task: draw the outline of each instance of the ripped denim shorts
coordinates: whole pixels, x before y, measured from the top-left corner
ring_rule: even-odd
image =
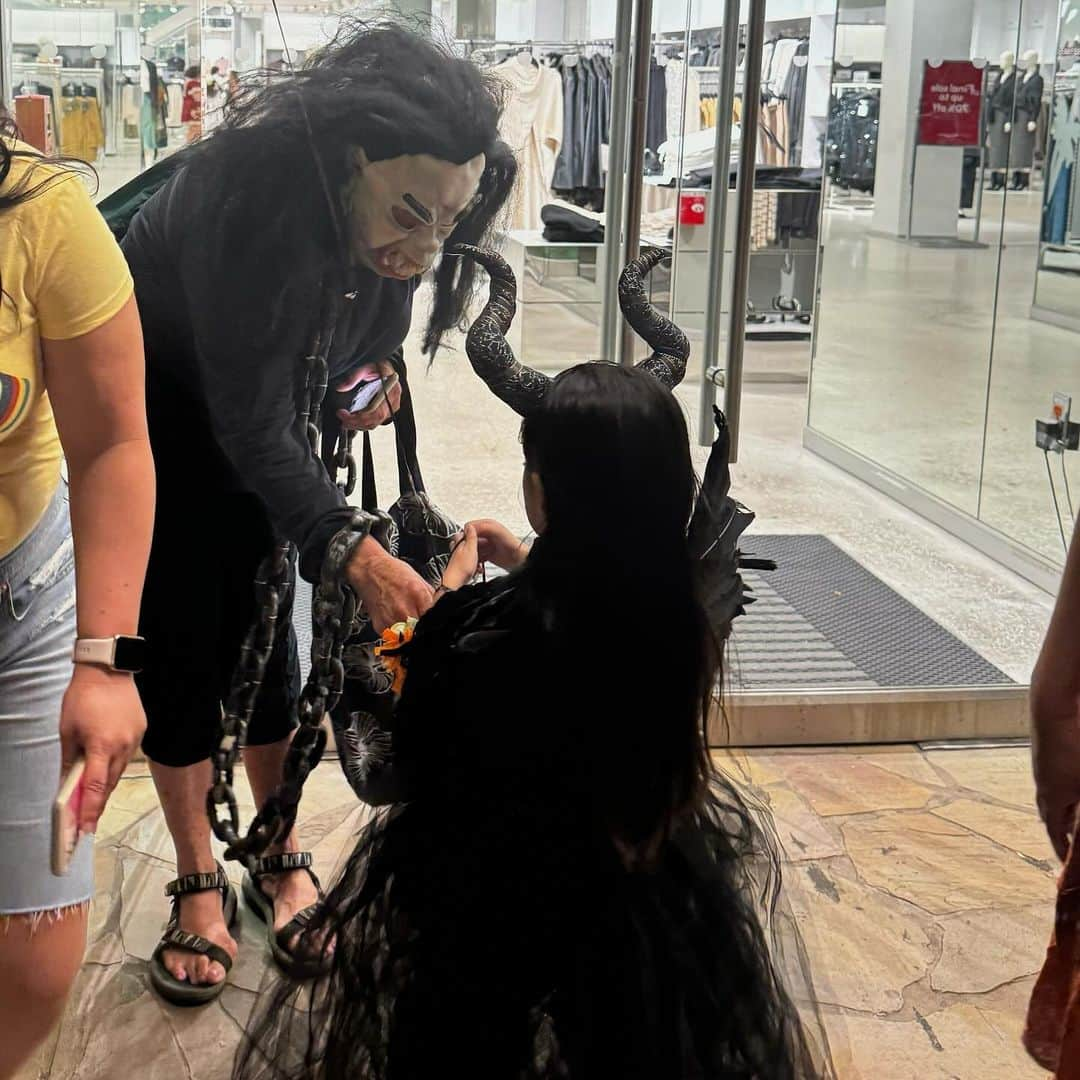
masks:
[[[87,840],[81,841],[68,876],[56,877],[51,873],[51,811],[59,785],[61,766],[59,725],[62,701],[72,673],[71,655],[76,632],[74,558],[69,518],[67,485],[64,481],[32,533],[13,551],[0,559],[0,914],[51,913],[89,901],[93,890],[93,845]]]

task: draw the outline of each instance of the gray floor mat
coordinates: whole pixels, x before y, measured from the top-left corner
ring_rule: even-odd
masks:
[[[1015,685],[1009,677],[863,567],[824,536],[816,535],[749,535],[742,538],[745,552],[776,560],[779,569],[769,573],[749,572],[745,575],[758,600],[736,624],[729,659],[731,685],[737,689],[861,689],[998,686]]]
[[[745,576],[758,600],[737,623],[728,653],[729,683],[735,689],[772,690],[962,687],[1014,685],[1014,681],[868,571],[824,536],[815,535],[750,535],[742,538],[745,551],[777,561],[778,570],[770,573],[747,572]],[[309,668],[311,586],[299,579],[294,618],[303,672]]]

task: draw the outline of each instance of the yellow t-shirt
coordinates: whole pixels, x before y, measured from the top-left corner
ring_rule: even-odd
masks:
[[[133,294],[133,282],[122,254],[78,175],[68,174],[54,180],[36,196],[0,211],[0,489],[0,558],[10,552],[31,532],[51,500],[59,480],[62,452],[49,401],[44,389],[41,339],[70,340],[99,328],[116,315]],[[57,168],[32,157],[16,157],[0,194],[9,192],[31,169],[30,187],[59,174]],[[16,150],[33,153],[26,145],[8,143]]]

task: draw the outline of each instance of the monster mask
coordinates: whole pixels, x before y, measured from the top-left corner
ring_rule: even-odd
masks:
[[[406,155],[371,163],[361,148],[354,152],[355,175],[345,194],[351,251],[355,261],[382,276],[404,280],[420,275],[430,269],[446,240],[475,204],[487,161],[482,154],[459,166],[429,155]]]

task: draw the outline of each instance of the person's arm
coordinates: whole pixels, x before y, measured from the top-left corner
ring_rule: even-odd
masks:
[[[1039,811],[1054,847],[1060,858],[1065,858],[1076,809],[1080,799],[1080,530],[1079,526],[1073,537],[1059,594],[1048,632],[1033,674],[1031,690],[1032,753]]]
[[[101,327],[71,340],[42,340],[45,382],[68,465],[76,570],[78,636],[98,638],[137,634],[141,594],[151,540],[154,500],[154,470],[146,426],[142,336],[134,298]],[[64,760],[70,765],[80,750],[86,757],[85,790],[80,823],[83,831],[93,832],[104,806],[143,734],[146,719],[131,675],[82,664],[76,667],[63,704],[61,726]]]
[[[300,573],[309,581],[317,584],[330,539],[354,519],[354,512],[311,448],[296,411],[305,376],[300,365],[310,343],[283,352],[260,348],[246,338],[243,320],[222,315],[223,292],[201,232],[191,227],[193,190],[180,189],[167,209],[166,234],[178,238],[179,263],[209,419],[219,445],[249,489],[262,499],[278,532],[300,546]],[[349,580],[361,598],[377,630],[428,610],[433,592],[409,566],[390,556],[369,533],[358,547],[348,570]],[[180,185],[193,183],[192,178],[183,175]],[[368,527],[374,527],[376,519],[368,515]]]
[[[508,572],[517,569],[527,560],[531,546],[529,542],[518,538],[499,522],[489,519],[481,519],[471,523],[478,537],[478,552],[480,561],[493,564]]]

